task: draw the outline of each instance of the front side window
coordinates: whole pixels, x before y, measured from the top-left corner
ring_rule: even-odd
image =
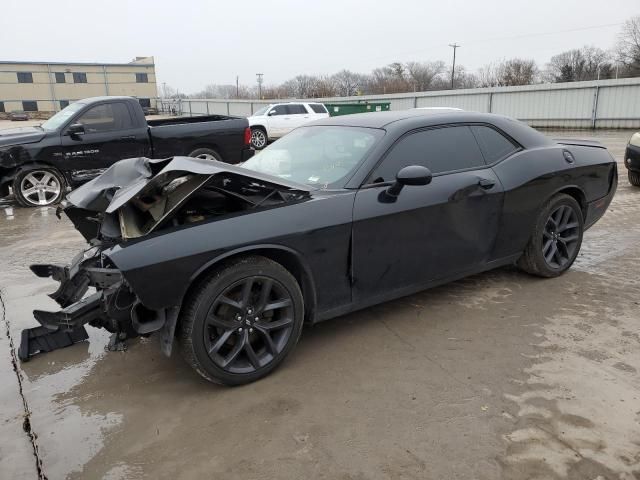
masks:
[[[253,113],[253,115],[257,116],[261,116],[265,114],[270,107],[271,106],[266,106],[262,108],[261,108]]]
[[[306,114],[308,113],[304,105],[300,104],[292,104],[287,106],[288,108],[289,114]]]
[[[270,116],[285,115],[289,113],[286,105],[277,105],[271,109],[269,113]]]
[[[464,169],[484,167],[485,163],[481,152],[469,126],[457,126],[425,130],[409,134],[399,140],[383,160],[381,164],[376,167],[369,178],[369,183],[388,182],[394,181],[398,171],[406,166],[419,165],[429,168],[432,174],[442,173]]]
[[[31,72],[17,72],[17,79],[18,83],[33,83],[33,77]]]
[[[476,126],[470,126],[479,144],[486,161],[486,163],[491,164],[500,160],[510,155],[518,150],[518,147],[503,135],[494,129],[487,126],[474,125]]]
[[[55,79],[56,83],[66,83],[65,73],[63,72],[55,72]]]
[[[73,72],[73,79],[74,83],[87,83],[87,78],[86,73],[77,72]]]
[[[322,188],[341,188],[383,135],[384,131],[379,129],[341,126],[315,126],[296,129],[243,163],[242,167],[271,175]]]
[[[22,101],[23,110],[26,112],[37,112],[38,108],[37,101]]]
[[[148,83],[148,74],[146,73],[136,73],[136,82],[139,83]]]
[[[112,103],[108,104],[104,104],[93,107],[81,115],[76,122],[82,124],[85,128],[85,133],[98,133],[121,130],[131,128],[133,123],[127,106],[123,103]]]

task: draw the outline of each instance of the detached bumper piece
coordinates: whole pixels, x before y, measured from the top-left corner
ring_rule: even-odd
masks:
[[[34,316],[42,326],[23,330],[18,355],[21,361],[27,361],[33,356],[39,353],[49,352],[57,349],[64,348],[85,340],[88,338],[84,325],[100,317],[101,313],[101,302],[102,294],[98,292],[77,302],[57,312],[50,312],[39,310],[34,310]]]
[[[36,327],[22,330],[20,346],[18,350],[18,357],[22,362],[26,362],[33,356],[39,353],[43,353],[67,347],[77,343],[88,339],[88,335],[83,325],[69,331],[52,331],[44,327]]]

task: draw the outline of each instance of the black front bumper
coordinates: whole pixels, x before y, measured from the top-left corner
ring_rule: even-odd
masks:
[[[626,148],[624,159],[625,167],[629,170],[636,172],[640,172],[640,146],[628,144]]]

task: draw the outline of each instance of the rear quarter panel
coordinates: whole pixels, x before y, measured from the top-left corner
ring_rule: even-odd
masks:
[[[495,165],[494,170],[501,181],[505,191],[505,198],[501,223],[493,258],[501,258],[523,251],[532,231],[539,212],[546,201],[555,194],[563,190],[573,188],[581,191],[585,205],[608,195],[611,188],[612,174],[616,170],[615,162],[606,149],[597,147],[553,145],[524,150]],[[575,159],[575,163],[571,164],[566,161],[563,153],[567,149]]]
[[[149,131],[152,143],[154,158],[164,158],[181,155],[186,156],[193,151],[199,148],[211,148],[217,151],[225,162],[235,164],[242,161],[242,152],[245,147],[244,142],[244,131],[249,122],[243,118],[229,118],[224,120],[206,121],[191,123],[183,123],[164,125],[149,125]]]

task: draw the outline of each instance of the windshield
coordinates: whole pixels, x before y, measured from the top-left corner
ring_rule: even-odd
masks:
[[[286,135],[241,165],[242,167],[321,188],[341,188],[366,156],[373,146],[384,134],[383,130],[378,129],[342,126],[311,126],[297,129]]]
[[[72,116],[77,112],[82,109],[85,105],[80,103],[72,103],[57,113],[46,121],[40,126],[45,130],[56,130],[68,120]]]
[[[253,113],[254,116],[257,116],[264,115],[268,110],[271,106],[272,105],[268,105],[260,109]]]

